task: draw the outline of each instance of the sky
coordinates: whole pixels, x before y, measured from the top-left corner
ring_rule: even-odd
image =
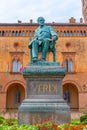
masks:
[[[82,5],[81,0],[0,0],[0,23],[17,23],[18,20],[22,21],[24,23],[30,22],[30,19],[33,19],[33,22],[37,22],[37,18],[40,16],[44,17],[46,22],[58,22],[56,23],[64,22],[68,22],[71,17],[77,18],[76,19],[76,21],[79,22],[79,20],[82,16]]]

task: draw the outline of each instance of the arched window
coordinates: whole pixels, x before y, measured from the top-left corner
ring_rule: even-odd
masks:
[[[19,36],[22,36],[23,35],[21,31],[19,31]]]
[[[69,102],[70,104],[70,92],[71,91],[68,90],[64,91],[64,95],[63,93],[64,97],[64,100],[66,100],[68,104]]]
[[[67,72],[72,72],[73,70],[73,63],[72,59],[68,60],[66,58],[65,63],[65,67]]]
[[[2,35],[0,30],[0,37]]]
[[[12,36],[15,36],[15,33],[16,32],[12,31]]]
[[[5,33],[6,32],[2,31],[2,36],[5,36]]]
[[[19,34],[17,30],[15,34],[17,37]]]
[[[81,30],[79,34],[81,36],[83,36],[83,34]]]
[[[67,36],[67,33],[68,32],[64,31],[64,36]]]
[[[68,62],[68,69],[69,73],[71,71],[73,71],[73,62],[71,58]]]
[[[66,58],[65,62],[65,66],[67,73],[68,71],[68,60]]]
[[[19,61],[17,62],[18,72],[20,72],[21,62]]]
[[[70,35],[68,30],[67,32],[67,36],[69,36]]]
[[[73,34],[71,30],[69,34],[71,35],[69,36],[73,36]]]
[[[22,31],[22,36],[25,36],[25,31]]]
[[[16,104],[21,103],[21,93],[18,89],[16,92],[15,90],[14,99]]]
[[[20,72],[20,68],[21,64],[20,60],[16,61],[18,60],[13,60],[12,65],[12,72]]]
[[[61,30],[59,34],[61,36],[63,36],[63,32]]]
[[[83,36],[86,36],[86,31],[84,31],[83,34]]]

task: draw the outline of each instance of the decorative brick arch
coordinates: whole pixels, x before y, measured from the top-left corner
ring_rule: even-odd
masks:
[[[81,90],[81,88],[77,82],[71,80],[67,80],[63,82],[63,94],[64,98],[67,102],[68,104],[69,102],[70,109],[77,109],[78,111],[79,107],[79,93]],[[66,92],[68,92],[68,94],[66,97]]]
[[[81,86],[75,81],[69,80],[65,80],[67,81],[63,81],[62,85],[64,86],[66,84],[70,84],[68,83],[73,84],[74,84],[78,90],[78,92],[81,92],[82,90]]]
[[[7,92],[8,87],[13,84],[20,84],[24,89],[25,91],[26,89],[26,84],[23,82],[18,80],[14,80],[10,82],[9,82],[4,86],[2,91]]]

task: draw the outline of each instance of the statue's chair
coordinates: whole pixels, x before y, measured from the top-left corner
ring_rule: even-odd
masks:
[[[53,54],[53,62],[56,62],[56,50],[55,46],[56,42],[54,43],[50,42],[50,46],[49,47],[48,52],[52,52]],[[38,52],[42,52],[42,46],[39,46],[38,51]],[[31,50],[30,48],[30,52],[31,62],[32,60],[32,55]],[[30,38],[30,40],[31,40],[31,39]]]

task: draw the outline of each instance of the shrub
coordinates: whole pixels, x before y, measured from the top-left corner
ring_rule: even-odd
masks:
[[[87,124],[87,106],[85,106],[84,109],[83,114],[80,118],[80,122],[83,124]]]
[[[80,124],[80,119],[72,119],[70,123],[72,125],[76,125]]]
[[[6,119],[4,117],[0,116],[0,124],[6,124]]]
[[[87,115],[84,115],[80,117],[80,122],[84,124],[87,124]]]
[[[6,119],[6,122],[8,125],[9,126],[13,125],[18,124],[18,120],[16,119]]]
[[[55,130],[55,127],[58,127],[51,121],[45,121],[41,123],[36,125],[38,128],[38,130]]]

